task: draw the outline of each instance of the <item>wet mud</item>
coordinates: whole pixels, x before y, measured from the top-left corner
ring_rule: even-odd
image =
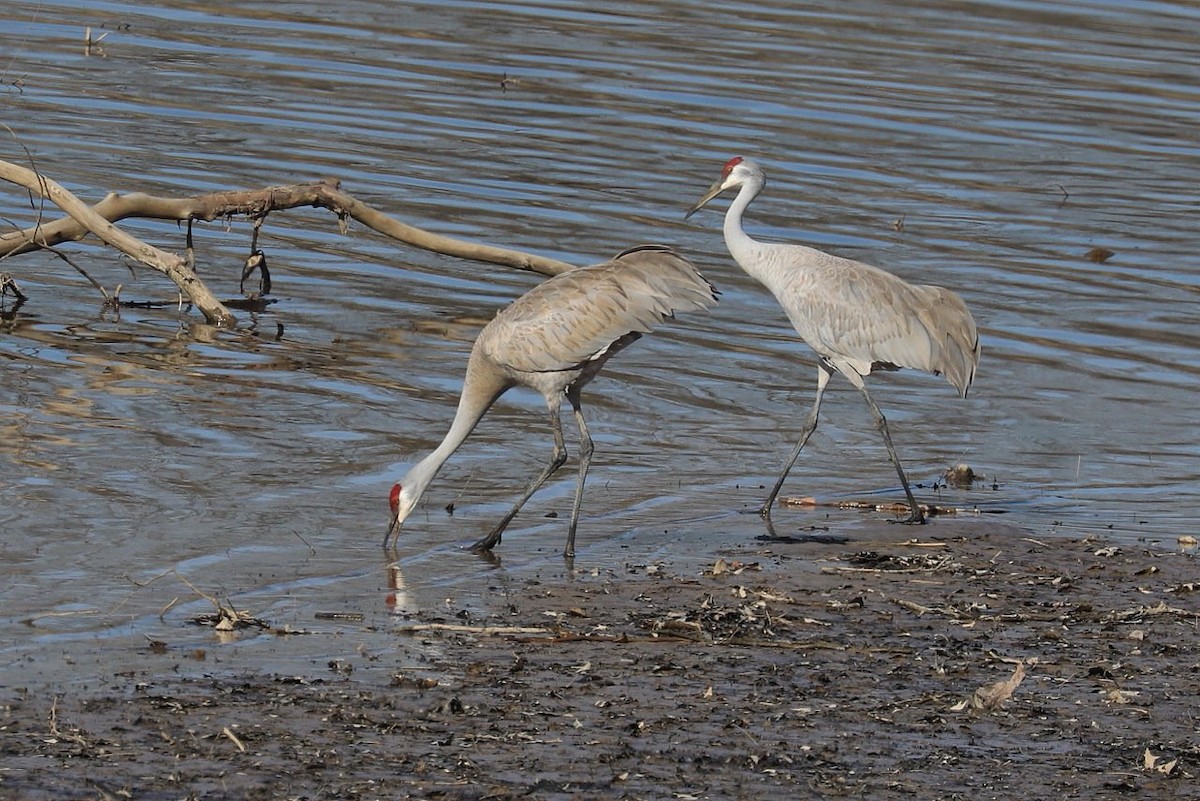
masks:
[[[270,675],[227,660],[187,672],[170,645],[148,646],[135,667],[81,689],[50,695],[30,688],[4,701],[0,723],[0,797],[7,799],[331,799],[804,798],[1193,798],[1200,761],[1194,690],[1200,659],[1195,555],[1086,538],[1039,541],[1009,527],[941,522],[923,528],[875,525],[852,537],[753,543],[714,554],[706,570],[678,569],[667,561],[579,571],[565,580],[528,579],[486,615],[418,613],[396,621],[394,634],[433,655],[382,669],[378,654],[335,660],[308,675]]]

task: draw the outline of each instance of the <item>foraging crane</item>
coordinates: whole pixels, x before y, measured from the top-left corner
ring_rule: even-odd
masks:
[[[436,449],[420,461],[390,490],[391,522],[384,543],[385,550],[398,535],[402,525],[445,461],[459,448],[496,399],[513,386],[525,386],[542,394],[549,410],[554,443],[551,461],[526,489],[509,512],[489,534],[471,546],[474,551],[491,551],[523,505],[567,459],[559,411],[564,394],[573,408],[580,435],[579,477],[563,556],[573,557],[578,518],[593,446],[581,409],[581,389],[598,373],[607,360],[677,311],[703,310],[716,301],[716,291],[692,264],[667,246],[645,245],[624,251],[608,261],[559,274],[534,287],[498,313],[481,331],[471,351],[457,411],[446,437]]]
[[[842,374],[864,395],[901,482],[911,511],[905,523],[924,523],[924,514],[913,495],[890,437],[886,420],[868,392],[863,379],[876,369],[914,368],[941,375],[965,398],[979,361],[980,345],[975,322],[959,295],[938,286],[910,284],[882,269],[800,245],[763,243],[753,239],[743,231],[742,214],[767,183],[762,169],[752,160],[736,156],[725,164],[720,177],[687,213],[685,220],[727,189],[740,188],[725,215],[723,230],[727,248],[742,269],[769,289],[785,311],[800,337],[816,352],[819,362],[816,398],[796,446],[759,513],[766,518],[788,474],[817,425],[821,401],[828,382],[835,372]]]

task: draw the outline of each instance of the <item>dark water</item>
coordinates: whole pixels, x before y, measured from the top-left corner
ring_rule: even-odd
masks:
[[[731,262],[720,239],[718,212],[681,219],[732,154],[756,155],[772,180],[748,217],[756,236],[809,243],[959,291],[976,314],[985,347],[973,394],[962,402],[942,380],[919,374],[882,375],[872,385],[922,498],[997,513],[1038,537],[1089,534],[1166,544],[1199,532],[1200,267],[1194,254],[1200,193],[1200,11],[1181,2],[806,3],[375,3],[313,4],[7,2],[0,13],[0,158],[35,165],[93,203],[110,190],[179,195],[337,177],[346,191],[407,222],[443,233],[588,264],[638,242],[668,241],[695,259],[724,294],[714,314],[683,317],[618,358],[586,395],[596,450],[576,564],[585,577],[751,541],[763,529],[748,515],[783,461],[813,392],[815,365],[770,297]],[[361,610],[369,628],[410,607],[487,608],[536,572],[556,575],[573,480],[570,469],[538,495],[502,544],[503,572],[456,550],[498,517],[551,450],[539,398],[513,393],[494,410],[435,483],[401,540],[405,589],[391,608],[380,549],[389,485],[446,431],[472,337],[493,310],[535,282],[537,277],[404,248],[357,227],[344,237],[326,212],[274,214],[263,229],[279,303],[222,332],[174,309],[101,314],[98,294],[66,263],[47,253],[3,262],[32,300],[0,324],[0,661],[15,677],[61,653],[85,667],[47,674],[57,682],[111,668],[103,653],[150,636],[207,641],[180,624],[208,607],[182,579],[281,625],[314,628],[313,610]],[[787,494],[899,499],[895,477],[859,397],[842,381],[829,394],[823,423],[787,484]],[[234,297],[250,229],[238,222],[197,228],[199,269],[221,297]],[[74,262],[127,299],[171,298],[170,284],[98,247],[63,247]],[[253,639],[238,644],[273,669],[323,663],[330,655]],[[784,511],[776,521],[793,530],[816,522],[853,530],[861,513]],[[941,470],[962,460],[987,478],[972,490],[931,490]],[[184,244],[176,225],[127,221],[128,230],[173,251]],[[0,195],[5,227],[34,219],[22,191]],[[346,648],[389,649],[389,636],[349,625]],[[105,39],[89,54],[82,43],[87,26]],[[1115,252],[1106,263],[1084,258],[1096,246]]]

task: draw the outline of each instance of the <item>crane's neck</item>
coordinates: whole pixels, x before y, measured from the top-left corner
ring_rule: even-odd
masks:
[[[765,182],[761,177],[754,176],[743,184],[727,210],[724,221],[723,230],[726,245],[734,259],[746,272],[759,281],[770,286],[770,275],[762,256],[763,244],[751,238],[744,230],[742,221],[745,210],[751,202],[763,189]]]
[[[498,397],[512,385],[508,381],[492,376],[484,376],[483,371],[476,369],[477,354],[473,350],[468,366],[466,377],[455,416],[449,430],[438,447],[414,465],[399,483],[419,499],[445,463],[465,441],[479,421]]]

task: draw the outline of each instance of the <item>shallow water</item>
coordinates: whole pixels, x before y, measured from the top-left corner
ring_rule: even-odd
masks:
[[[1200,271],[1193,247],[1200,190],[1200,11],[1184,3],[918,3],[662,3],[610,4],[447,2],[242,5],[9,2],[0,11],[0,120],[8,124],[0,159],[28,161],[92,202],[113,190],[179,195],[337,177],[346,191],[405,221],[435,231],[588,264],[642,241],[671,242],[695,260],[724,293],[712,315],[686,315],[620,355],[584,396],[597,449],[578,543],[581,577],[751,542],[763,529],[751,514],[778,470],[813,393],[815,365],[770,297],[729,260],[715,210],[681,219],[732,154],[756,155],[771,182],[748,216],[755,236],[809,243],[959,291],[980,324],[984,358],[968,400],[926,374],[885,374],[870,382],[922,499],[999,514],[1037,537],[1094,532],[1129,544],[1197,534]],[[389,484],[446,432],[472,338],[493,311],[538,278],[400,247],[358,227],[344,237],[326,212],[274,214],[263,229],[279,303],[223,332],[173,308],[101,314],[98,295],[71,267],[48,253],[4,262],[32,300],[0,324],[0,664],[25,681],[28,667],[63,682],[105,665],[45,674],[46,658],[83,644],[101,655],[147,636],[205,641],[180,624],[209,607],[186,582],[281,625],[315,628],[314,610],[356,609],[367,616],[349,639],[387,650],[386,622],[407,607],[488,610],[530,575],[562,575],[561,545],[575,479],[570,466],[532,501],[499,550],[506,571],[457,550],[500,516],[551,449],[539,398],[510,392],[437,479],[400,543],[405,587],[394,604],[380,549]],[[824,499],[901,497],[860,397],[838,381],[785,493]],[[234,297],[250,228],[238,222],[197,227],[199,269],[221,297]],[[97,247],[63,247],[74,262],[127,299],[171,298],[169,284]],[[780,510],[775,521],[789,531],[816,524],[854,530],[861,512]],[[236,646],[261,649],[273,670],[325,663],[321,656],[265,639]],[[970,491],[931,489],[943,469],[962,460],[986,477]],[[176,225],[128,221],[129,230],[173,251],[183,247]],[[34,219],[21,191],[0,196],[5,225]],[[1104,264],[1084,257],[1095,246],[1116,253]],[[88,54],[85,27],[106,38]]]

